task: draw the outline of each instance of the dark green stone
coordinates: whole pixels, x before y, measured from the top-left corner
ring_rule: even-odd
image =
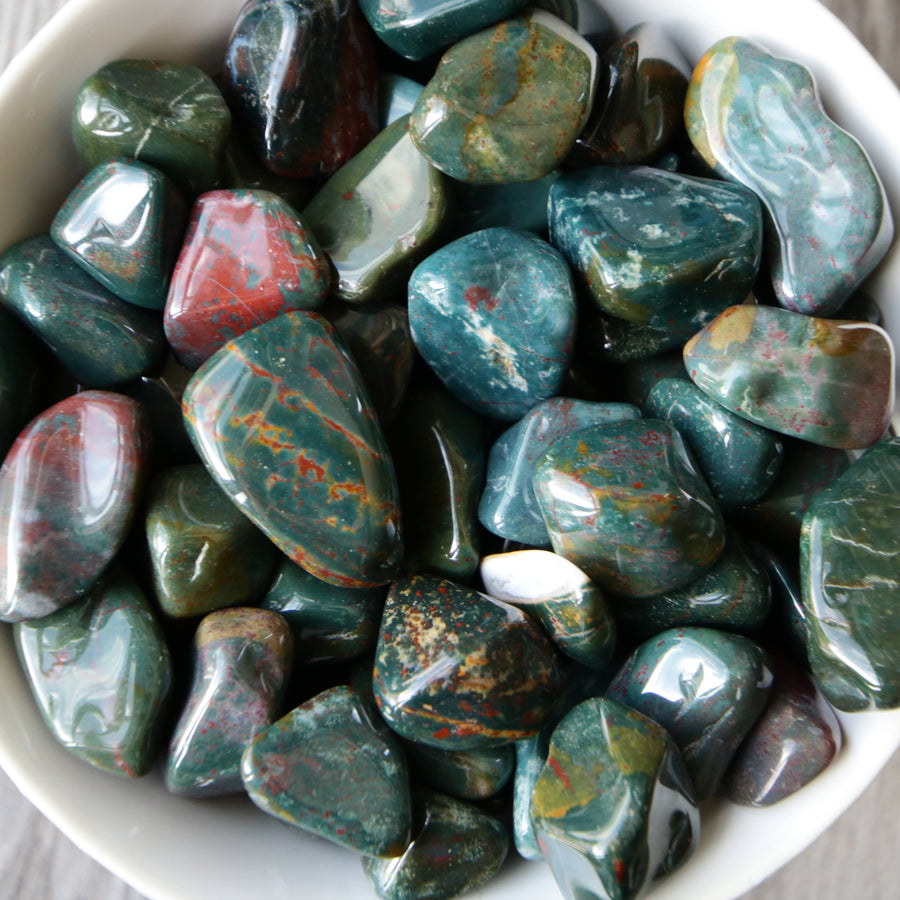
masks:
[[[399,119],[411,113],[419,96],[423,89],[423,85],[404,76],[397,74],[385,72],[380,72],[378,76],[378,108],[379,130],[382,130]]]
[[[657,356],[676,347],[680,348],[686,339],[684,333],[679,330],[674,331],[654,328],[612,316],[599,314],[593,328],[595,345],[610,362],[625,363]],[[589,324],[592,317],[586,316]]]
[[[547,207],[550,190],[560,175],[557,169],[544,177],[533,181],[504,184],[470,185],[461,182],[454,184],[454,206],[452,224],[453,234],[458,237],[488,228],[503,227],[529,231],[545,238],[548,228]]]
[[[0,462],[21,430],[36,411],[42,368],[37,344],[32,336],[12,314],[0,305]]]
[[[767,636],[778,646],[785,650],[796,661],[808,669],[807,640],[807,615],[803,606],[799,566],[797,556],[799,545],[782,548],[782,554],[777,554],[761,543],[753,542],[748,545],[752,555],[767,573],[771,585],[772,603],[769,620],[764,629]]]
[[[664,379],[679,378],[689,381],[689,376],[684,366],[682,354],[680,350],[667,352],[648,358],[630,361],[617,370],[619,389],[623,394],[623,400],[642,408],[650,392],[657,383]]]
[[[512,743],[491,747],[466,750],[444,750],[408,741],[404,745],[414,783],[427,786],[464,800],[482,800],[492,796],[502,789],[513,773],[515,766],[515,749]]]

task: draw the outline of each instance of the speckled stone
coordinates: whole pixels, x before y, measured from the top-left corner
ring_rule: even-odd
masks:
[[[291,632],[285,620],[275,613],[261,609],[233,608],[212,612],[202,620],[195,634],[193,649],[193,673],[189,694],[169,745],[165,775],[166,786],[171,792],[194,796],[208,796],[242,791],[241,760],[244,751],[257,734],[276,720],[293,659]]]
[[[685,364],[693,381],[716,401],[746,419],[773,430],[826,446],[851,449],[868,447],[885,434],[893,407],[894,352],[890,337],[883,329],[868,323],[828,320],[776,308],[742,305],[727,309],[700,331],[684,347]]]
[[[419,96],[424,88],[422,84],[399,74],[379,71],[377,85],[378,114],[379,130],[384,130],[387,126],[411,113]]]
[[[578,430],[557,441],[537,463],[534,474],[534,487],[555,551],[577,565],[604,590],[631,597],[649,596],[685,585],[696,579],[716,561],[724,545],[724,525],[720,512],[677,431],[660,420],[639,420],[610,425],[598,425]]]
[[[159,315],[119,299],[88,274],[45,234],[16,243],[0,257],[0,301],[33,331],[80,384],[90,388],[109,388],[138,377],[156,367],[164,356],[165,342]]]
[[[121,776],[141,777],[151,770],[158,751],[173,671],[166,643],[147,600],[133,578],[120,571],[106,578],[82,599],[39,620],[17,624],[13,632],[16,648],[43,718],[56,739],[75,756],[104,771]]]
[[[762,246],[762,217],[759,202],[749,190],[737,185],[641,166],[599,166],[566,174],[552,187],[548,212],[551,242],[561,250],[581,278],[588,293],[603,312],[635,324],[687,337],[731,304],[741,303],[752,289],[759,265]]]
[[[482,800],[494,795],[503,788],[512,775],[515,767],[515,751],[513,742],[494,747],[478,748],[467,750],[445,750],[422,744],[406,741],[404,745],[412,777],[414,783],[427,786],[463,800]]]
[[[704,159],[721,176],[746,185],[760,195],[768,215],[770,274],[780,303],[790,310],[824,317],[836,311],[882,259],[893,238],[893,225],[884,189],[865,151],[854,138],[826,116],[811,72],[799,63],[772,55],[765,48],[746,38],[729,37],[713,45],[696,67],[686,99],[685,114],[689,136]]]
[[[270,584],[276,562],[277,551],[274,545],[241,511],[216,482],[203,465],[195,464],[166,469],[156,474],[147,491],[145,527],[156,597],[164,613],[177,618],[195,617],[226,607],[254,605]]]
[[[76,150],[87,169],[92,169],[111,157],[129,157],[156,167],[171,177],[190,195],[212,188],[221,174],[232,117],[222,96],[209,76],[196,67],[182,63],[139,59],[121,59],[104,65],[89,77],[80,88],[74,103],[72,130]]]
[[[148,445],[145,424],[138,404],[124,396],[106,392],[86,391],[59,402],[32,421],[17,439],[0,470],[0,560],[0,621],[12,622],[42,617],[78,599],[91,589],[124,542],[135,513],[148,464]]]
[[[900,439],[894,438],[874,445],[837,480],[815,496],[803,519],[801,542],[801,572],[803,604],[807,614],[809,660],[818,685],[831,704],[842,711],[900,708],[900,606],[896,603],[900,581],[896,536],[897,516],[900,505]]]
[[[203,194],[194,204],[185,239],[175,267],[165,307],[165,334],[177,357],[187,366],[195,369],[232,338],[290,310],[320,308],[329,290],[331,278],[328,262],[317,241],[298,214],[280,196],[261,190],[218,190]]]
[[[398,859],[363,858],[363,868],[378,896],[392,900],[449,900],[484,884],[498,872],[508,852],[509,837],[502,823],[467,803],[432,791],[419,790],[414,797],[413,840]]]
[[[184,412],[193,442],[219,484],[261,530],[289,557],[320,579],[351,588],[388,583],[396,574],[402,553],[396,482],[387,446],[354,365],[326,320],[311,312],[291,312],[278,317],[228,343],[195,374],[184,395]]]
[[[761,647],[745,637],[708,628],[687,627],[664,631],[639,646],[622,666],[610,685],[606,696],[626,704],[657,722],[669,732],[680,750],[694,786],[696,801],[701,802],[713,796],[736,749],[763,711],[772,685],[773,677],[768,659]]]
[[[387,596],[376,653],[373,687],[380,711],[392,729],[408,739],[444,749],[467,749],[494,746],[535,734],[551,710],[559,687],[558,663],[551,644],[525,614],[514,607],[473,590],[433,576],[418,575],[397,582]]]
[[[586,121],[590,110],[597,59],[596,51],[568,25],[543,11],[535,10],[468,37],[447,51],[416,105],[411,118],[411,134],[418,148],[435,166],[460,181],[476,183],[504,183],[539,179],[560,165]]]
[[[547,759],[532,793],[531,812],[540,848],[551,867],[558,886],[565,897],[587,897],[620,900],[636,897],[652,882],[673,872],[687,860],[699,838],[700,822],[691,787],[675,744],[662,728],[644,716],[612,700],[597,698],[584,701],[569,712],[555,730]]]
[[[245,750],[241,770],[245,788],[255,804],[264,811],[295,826],[367,856],[397,857],[408,845],[412,824],[411,801],[406,763],[400,743],[379,718],[368,702],[351,688],[342,686],[328,689],[298,707],[260,733]]]
[[[0,305],[0,462],[4,458],[16,437],[36,411],[40,386],[45,369],[41,362],[36,340],[12,314]]]
[[[410,325],[416,346],[425,361],[454,394],[479,413],[505,421],[516,421],[538,403],[556,394],[562,384],[572,351],[575,326],[575,296],[566,260],[551,246],[528,232],[498,228],[477,232],[457,240],[429,256],[414,271],[408,287]]]

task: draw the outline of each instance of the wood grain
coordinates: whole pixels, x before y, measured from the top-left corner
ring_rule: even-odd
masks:
[[[793,900],[811,898],[818,900],[896,900],[900,895],[900,856],[897,852],[897,810],[900,806],[900,755],[896,755],[866,793],[843,817],[803,854],[743,898],[747,900]],[[0,770],[0,900],[140,900],[142,896],[85,856],[24,799]],[[822,0],[853,31],[896,82],[900,83],[900,19],[897,0]],[[0,70],[26,41],[63,4],[64,0],[0,0]]]

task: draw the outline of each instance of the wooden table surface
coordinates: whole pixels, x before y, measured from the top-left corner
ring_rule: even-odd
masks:
[[[806,851],[742,900],[898,900],[900,896],[900,860],[897,818],[900,807],[900,755],[896,755],[866,793],[842,818]],[[4,773],[0,770],[0,900],[141,900],[141,896],[77,849],[19,794]],[[823,0],[855,33],[896,82],[900,82],[900,0]],[[59,6],[66,0],[0,0],[0,70]]]

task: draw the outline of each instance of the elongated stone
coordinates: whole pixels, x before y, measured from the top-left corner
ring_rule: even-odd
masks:
[[[0,306],[0,462],[5,457],[14,440],[36,410],[42,372],[46,369],[41,363],[37,342],[24,326],[4,307]]]
[[[269,814],[367,856],[397,857],[409,843],[412,819],[407,768],[400,743],[378,717],[373,707],[351,688],[342,686],[328,689],[297,708],[261,732],[245,750],[241,770],[245,788],[255,804]]]
[[[145,425],[139,406],[129,398],[108,392],[87,391],[65,399],[40,415],[19,435],[0,472],[0,621],[12,622],[42,617],[76,600],[90,590],[124,542],[135,512],[149,459]]]
[[[610,699],[597,698],[584,701],[567,714],[554,732],[548,757],[532,793],[531,812],[540,846],[564,897],[592,897],[619,900],[636,897],[652,882],[673,872],[687,860],[699,838],[700,821],[688,777],[673,741],[657,723]]]
[[[119,776],[139,777],[148,773],[154,764],[160,743],[172,677],[172,668],[168,648],[146,597],[131,577],[120,571],[103,580],[89,594],[78,601],[36,621],[19,623],[13,631],[17,650],[43,718],[56,739],[74,755],[100,769]]]
[[[388,583],[396,574],[402,551],[395,477],[387,446],[356,369],[328,322],[312,312],[292,312],[281,316],[229,342],[197,372],[186,390],[183,403],[189,432],[205,464],[228,495],[284,553],[319,579],[352,588]]]
[[[866,152],[855,139],[825,115],[812,74],[800,63],[775,56],[751,39],[730,37],[713,44],[696,68],[686,97],[685,114],[689,137],[706,162],[722,176],[745,185],[759,194],[767,214],[771,279],[782,307],[820,317],[835,313],[884,256],[893,238],[893,224],[885,192]]]
[[[217,190],[202,195],[194,205],[185,239],[176,265],[165,306],[165,330],[169,343],[182,363],[195,369],[229,340],[285,312],[297,309],[316,309],[323,304],[331,282],[329,266],[319,244],[297,213],[279,196],[260,190]]]
[[[556,169],[568,152],[590,113],[597,59],[595,50],[567,24],[541,10],[534,10],[464,39],[445,53],[432,80],[426,86],[411,116],[411,133],[416,146],[437,167],[458,180],[481,184],[532,181]]]
[[[60,362],[79,383],[90,388],[113,387],[150,371],[161,361],[165,351],[165,341],[158,315],[119,299],[88,274],[46,235],[24,239],[0,256],[0,300],[44,342]]]
[[[164,612],[178,619],[197,616],[230,606],[248,606],[256,603],[268,587],[276,562],[277,550],[268,538],[243,514],[202,465],[194,464],[167,469],[156,475],[148,490],[145,526],[156,597]]]
[[[900,577],[896,548],[897,511],[900,501],[900,439],[895,438],[877,443],[832,484],[816,495],[804,516],[800,548],[803,604],[807,614],[807,647],[813,675],[828,701],[839,710],[890,709],[900,707],[900,610],[896,600]]]
[[[193,674],[189,694],[169,745],[165,775],[166,786],[171,792],[194,796],[208,796],[242,791],[241,759],[245,749],[257,735],[277,718],[293,660],[292,636],[283,617],[267,610],[233,607],[212,612],[202,620],[195,634],[193,649]]]
[[[535,733],[551,710],[560,681],[556,657],[550,643],[524,613],[509,605],[435,576],[412,576],[393,585],[386,601],[376,653],[373,688],[380,711],[392,729],[408,739],[444,749],[469,749],[499,745]]]
[[[606,694],[609,698],[624,703],[652,719],[667,730],[679,748],[694,786],[697,803],[704,801],[714,794],[738,746],[762,713],[772,686],[773,677],[768,659],[761,647],[745,637],[708,628],[684,627],[665,631],[638,646],[615,676]]]
[[[445,750],[422,744],[406,741],[404,745],[413,781],[463,800],[481,800],[492,796],[502,789],[512,775],[515,767],[515,752],[513,743],[492,747],[464,750]]]
[[[821,319],[773,307],[733,306],[703,328],[684,347],[685,364],[693,381],[716,401],[742,417],[767,428],[825,446],[850,449],[869,447],[885,434],[894,405],[894,351],[890,337],[882,328],[868,323]]]

